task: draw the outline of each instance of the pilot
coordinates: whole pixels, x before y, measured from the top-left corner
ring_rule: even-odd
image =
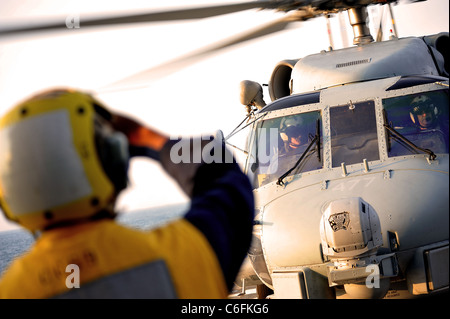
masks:
[[[411,103],[411,107],[410,116],[412,121],[421,131],[430,129],[434,128],[437,124],[437,120],[438,110],[434,105],[431,99],[425,95],[421,95],[414,98]]]
[[[302,120],[300,116],[288,116],[290,117],[283,118],[280,124],[278,143],[272,143],[275,145],[271,145],[271,156],[268,168],[265,172],[267,174],[279,174],[287,170],[298,158],[290,156],[301,153],[304,149],[305,144],[303,140],[304,134],[304,130],[302,127]]]
[[[227,151],[221,139],[197,142],[193,139],[171,140],[165,135],[143,126],[134,120],[111,112],[101,103],[88,94],[73,90],[62,89],[45,92],[20,103],[0,119],[0,208],[9,220],[14,221],[35,234],[36,240],[30,250],[11,264],[0,279],[0,298],[226,298],[250,245],[254,205],[251,184],[235,162],[212,161],[202,158],[202,163],[182,162],[178,164],[171,160],[171,148],[178,143],[186,143],[191,148],[212,143],[222,150],[222,156]],[[191,199],[191,205],[184,217],[153,230],[143,231],[129,228],[116,223],[114,205],[120,192],[127,187],[127,175],[130,156],[146,155],[159,161],[163,169],[174,178]]]
[[[419,134],[416,134],[415,137],[411,137],[412,141],[418,146],[422,148],[431,150],[435,153],[439,153],[448,152],[448,142],[446,142],[446,138],[448,139],[448,133],[446,134],[442,129],[438,119],[439,111],[432,98],[423,94],[413,99],[410,105],[410,118],[416,127]]]
[[[281,125],[280,130],[280,135],[283,142],[283,148],[280,154],[285,154],[293,152],[299,152],[300,146],[304,144],[303,139],[304,139],[304,135],[302,127],[302,119],[298,116],[295,117],[291,117],[287,118]]]

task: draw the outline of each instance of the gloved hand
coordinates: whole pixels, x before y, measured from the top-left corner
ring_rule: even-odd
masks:
[[[137,156],[144,156],[152,158],[156,160],[160,160],[159,153],[169,139],[168,136],[142,124],[124,115],[112,114],[111,122],[114,128],[115,129],[123,133],[127,137],[129,144],[129,149],[130,157]]]

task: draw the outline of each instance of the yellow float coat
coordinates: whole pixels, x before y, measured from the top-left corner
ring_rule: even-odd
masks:
[[[203,234],[185,219],[180,219],[160,228],[150,231],[135,230],[118,224],[112,220],[104,220],[46,231],[42,235],[25,255],[13,262],[0,281],[0,298],[48,298],[68,291],[66,280],[72,273],[65,270],[68,265],[73,264],[79,266],[80,289],[84,285],[97,279],[154,261],[163,260],[168,269],[178,298],[227,298],[227,289],[219,263],[213,250]]]

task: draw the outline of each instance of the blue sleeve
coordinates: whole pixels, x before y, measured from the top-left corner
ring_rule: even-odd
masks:
[[[195,151],[193,145],[199,145],[190,140],[184,141],[171,141],[166,144],[160,154],[161,163],[165,170],[172,176],[191,199],[190,210],[186,213],[185,218],[205,235],[215,252],[223,272],[228,288],[231,289],[250,245],[252,233],[254,210],[254,201],[251,184],[248,178],[241,170],[236,161],[210,161],[198,163],[191,161],[175,163],[170,159],[171,153],[176,148],[178,143],[186,143],[185,151],[190,148],[191,154]],[[221,141],[218,146],[223,154],[229,152]]]
[[[194,190],[190,209],[185,217],[190,222],[200,230],[206,237],[215,251],[225,277],[228,288],[231,289],[250,245],[252,231],[254,208],[252,189],[247,176],[243,174],[237,164],[207,164],[200,166],[195,177]]]

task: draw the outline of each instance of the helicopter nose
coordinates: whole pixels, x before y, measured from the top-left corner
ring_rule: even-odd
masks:
[[[325,255],[333,257],[342,255],[351,256],[361,255],[370,251],[375,251],[383,244],[382,240],[381,229],[378,216],[371,206],[359,197],[348,198],[332,201],[327,207],[321,219],[321,230],[322,242]]]
[[[398,275],[398,268],[395,254],[377,255],[378,248],[383,244],[380,221],[373,207],[359,197],[336,200],[329,203],[322,215],[320,223],[320,232],[323,256],[330,261],[327,270],[329,286],[343,285],[347,294],[353,298],[382,298],[388,292],[390,284],[390,277]]]

